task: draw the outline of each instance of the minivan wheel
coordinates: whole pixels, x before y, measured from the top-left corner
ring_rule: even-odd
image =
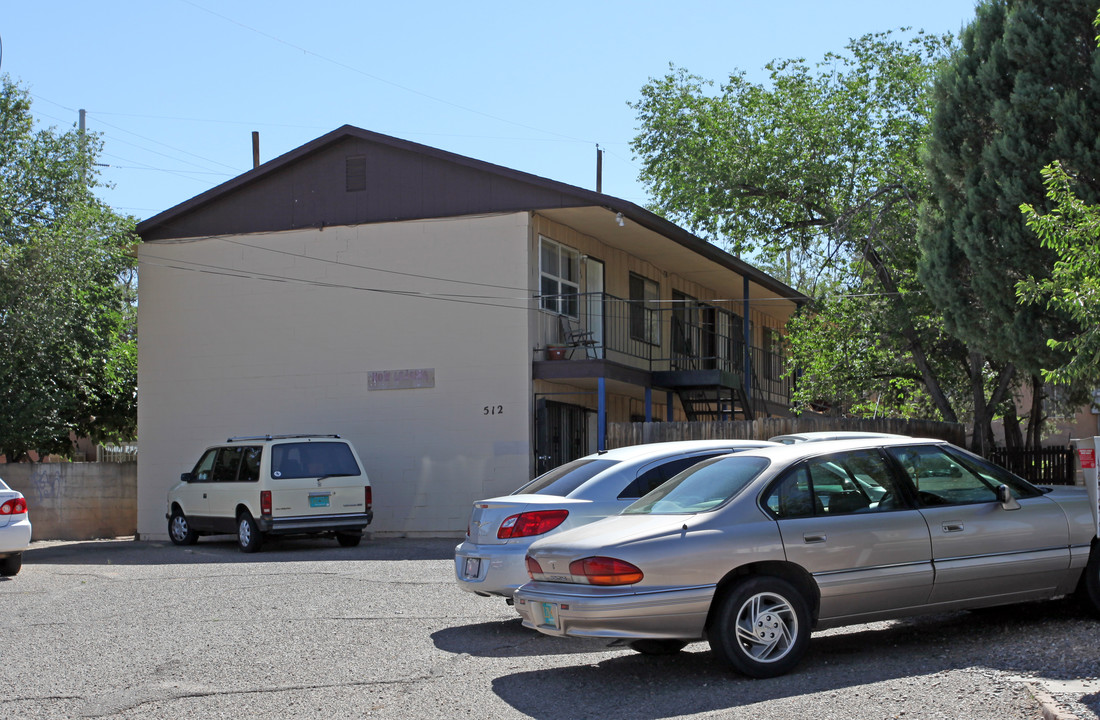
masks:
[[[360,543],[363,536],[359,533],[336,533],[336,538],[340,546],[345,547],[357,547]]]
[[[173,508],[168,524],[169,536],[173,544],[178,545],[189,545],[194,544],[197,540],[197,534],[190,525],[187,518],[179,508]]]
[[[708,636],[712,649],[739,672],[750,677],[763,678],[779,676],[789,671],[800,661],[808,646],[810,631],[810,620],[807,602],[794,586],[780,578],[768,576],[756,576],[743,579],[721,598],[714,624]]]
[[[259,551],[262,546],[263,538],[251,515],[248,511],[243,511],[238,518],[238,544],[241,551],[247,553],[253,553]]]

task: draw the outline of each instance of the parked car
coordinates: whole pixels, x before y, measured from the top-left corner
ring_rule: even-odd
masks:
[[[267,535],[333,534],[341,546],[358,546],[364,529],[372,521],[372,487],[352,444],[336,435],[266,435],[229,438],[226,443],[207,448],[191,471],[181,474],[181,481],[169,491],[167,517],[170,540],[177,545],[193,544],[202,535],[235,533],[242,552],[257,552]]]
[[[21,493],[12,489],[0,478],[0,576],[13,576],[19,573],[22,565],[22,553],[30,545],[32,530],[25,498]]]
[[[910,436],[896,434],[856,431],[814,431],[810,432],[782,435],[769,438],[770,441],[782,444],[793,444],[803,442],[815,442],[831,440],[886,438],[905,438]]]
[[[1100,555],[1096,541],[1096,506],[1081,487],[1040,488],[960,448],[938,440],[883,439],[819,442],[750,450],[697,464],[628,507],[619,515],[532,543],[526,561],[531,580],[516,592],[515,601],[524,625],[550,635],[625,639],[643,653],[674,653],[689,642],[706,638],[716,654],[739,672],[754,677],[772,677],[790,671],[805,653],[812,630],[878,620],[1059,597],[1078,592],[1100,613]]]
[[[528,546],[536,539],[595,521],[616,513],[683,470],[701,461],[740,450],[773,445],[763,441],[729,440],[708,440],[657,443],[633,446],[592,454],[565,464],[528,482],[509,495],[474,502],[465,541],[455,548],[455,570],[457,581],[462,589],[485,596],[503,596],[510,603],[514,591],[528,579],[524,559]]]

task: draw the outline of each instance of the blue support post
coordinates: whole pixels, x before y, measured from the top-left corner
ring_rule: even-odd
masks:
[[[753,406],[752,368],[751,325],[750,318],[749,281],[746,275],[743,279],[743,325],[744,347],[743,382],[749,404]]]
[[[673,422],[674,418],[674,393],[670,391],[667,395],[666,416],[667,422]]]
[[[653,421],[652,410],[652,389],[646,386],[645,391],[645,422],[649,423]]]
[[[606,391],[606,381],[604,377],[598,377],[598,431],[597,448],[598,452],[604,452],[606,448],[607,414]]]

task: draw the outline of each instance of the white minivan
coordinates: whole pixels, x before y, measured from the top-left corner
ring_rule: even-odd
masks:
[[[229,438],[226,443],[207,448],[191,471],[181,474],[181,481],[168,492],[167,514],[169,536],[174,545],[194,544],[200,535],[236,534],[241,551],[258,552],[266,535],[334,535],[342,547],[358,546],[364,529],[373,519],[371,485],[352,444],[336,435],[265,435]]]

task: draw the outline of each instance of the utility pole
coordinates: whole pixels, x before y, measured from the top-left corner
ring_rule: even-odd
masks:
[[[602,193],[602,163],[603,151],[597,143],[596,148],[596,193]]]
[[[259,131],[252,131],[252,144],[253,164],[253,168],[259,167],[260,162],[259,137]]]
[[[86,110],[82,108],[78,110],[78,127],[80,148],[81,152],[82,176],[82,187],[87,188],[88,179],[86,158],[84,158],[86,146],[85,138],[86,126]]]

